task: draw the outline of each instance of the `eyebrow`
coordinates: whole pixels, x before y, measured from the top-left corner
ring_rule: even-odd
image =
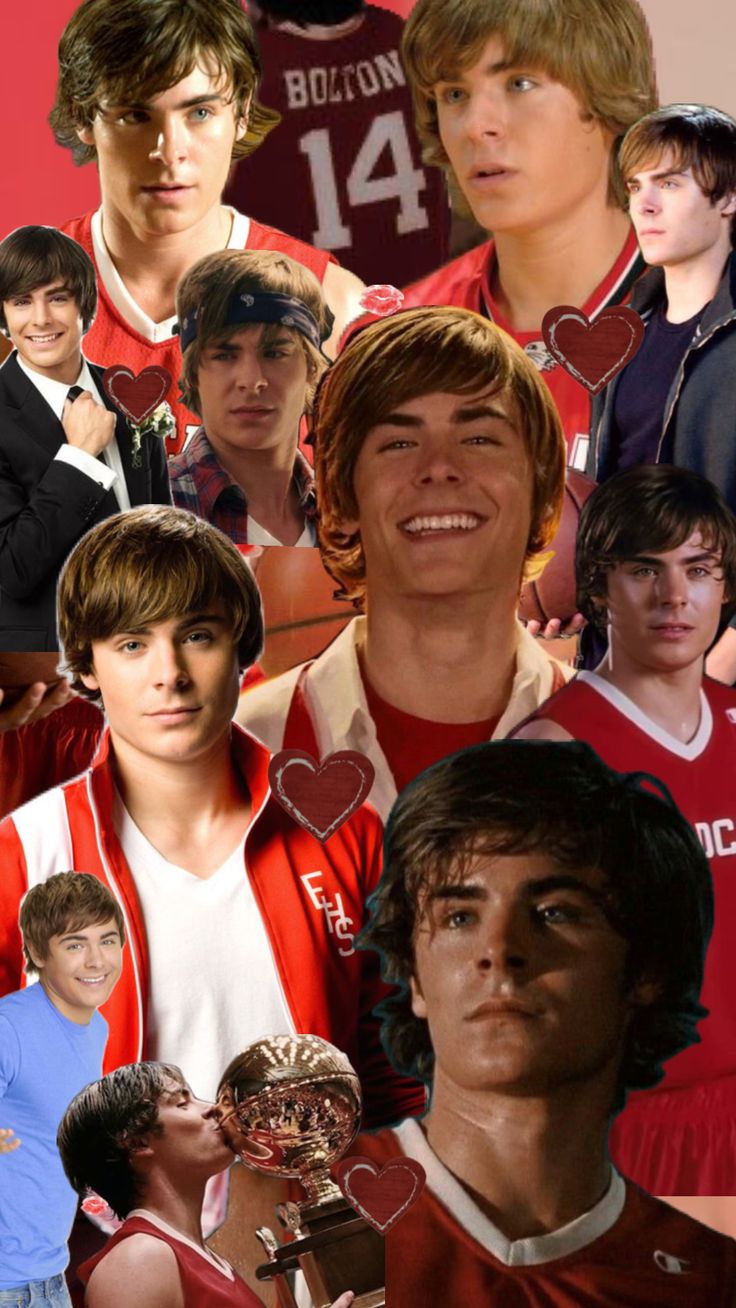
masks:
[[[522,66],[519,62],[507,58],[503,58],[487,65],[483,69],[483,74],[494,75]],[[440,74],[434,81],[435,86],[443,83],[460,81],[472,65],[468,65],[464,68],[460,68]]]
[[[533,899],[562,890],[566,890],[582,894],[597,906],[603,902],[604,890],[596,888],[572,875],[560,873],[541,878],[536,878],[523,883],[520,888],[527,898]],[[428,904],[438,901],[457,900],[472,902],[486,901],[488,897],[488,892],[485,886],[467,882],[439,884],[428,896]]]
[[[79,941],[83,942],[89,939],[88,935],[81,933],[69,933],[61,936],[61,942],[70,941]],[[100,937],[102,940],[110,938],[113,936],[119,936],[119,932],[117,928],[113,928]]]
[[[470,423],[482,418],[489,418],[503,421],[509,426],[513,428],[513,423],[507,412],[492,404],[479,403],[459,406],[451,413],[451,421],[458,423]],[[397,411],[388,414],[377,422],[375,426],[390,425],[408,428],[418,428],[429,424],[431,420],[419,415],[402,413]]]
[[[205,351],[210,350],[216,350],[218,351],[227,350],[234,352],[242,348],[241,344],[231,338],[229,338],[219,343],[213,340],[209,342],[204,346]],[[290,344],[294,343],[294,337],[285,335],[269,339],[266,343],[269,347]],[[254,323],[253,326],[260,325],[265,327],[272,325],[266,323],[260,324]]]
[[[663,180],[672,177],[692,175],[689,168],[672,168],[661,172],[653,173],[643,173],[631,175],[625,179],[625,186],[638,181],[645,175],[651,180]]]
[[[181,110],[219,102],[223,104],[227,103],[223,92],[211,92],[179,102],[173,107],[177,110]],[[123,110],[142,110],[149,111],[154,107],[153,102],[132,101],[102,106],[102,113],[114,113]]]
[[[225,624],[229,621],[223,614],[198,613],[184,619],[178,623],[175,629],[177,633],[201,623]],[[132,637],[152,634],[153,626],[142,625],[137,627],[131,626],[113,634],[109,639],[118,639],[128,636]]]
[[[682,564],[688,564],[706,561],[712,561],[718,563],[722,562],[722,556],[718,553],[714,551],[705,550],[689,556],[679,561]],[[661,565],[663,560],[661,555],[636,555],[620,560],[625,564],[636,564]]]

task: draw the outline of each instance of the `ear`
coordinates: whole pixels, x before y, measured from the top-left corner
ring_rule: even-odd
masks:
[[[241,114],[236,121],[236,135],[235,139],[238,141],[243,139],[247,133],[252,99],[252,92],[244,102]]]
[[[339,531],[347,538],[356,535],[360,530],[360,523],[358,519],[340,519],[336,524]]]
[[[96,692],[100,692],[100,687],[99,682],[93,673],[85,674],[80,674],[80,680],[87,689]]]
[[[736,192],[730,192],[723,198],[722,203],[721,212],[723,216],[733,216],[736,212]]]
[[[126,1136],[124,1133],[119,1142],[125,1145],[129,1154],[139,1159],[152,1156],[154,1151],[150,1143],[150,1135],[130,1136]]]
[[[81,128],[76,128],[76,133],[80,141],[87,146],[95,147],[95,142],[93,130],[91,126],[86,126]]]
[[[40,974],[47,960],[42,957],[37,949],[30,941],[26,939],[25,942],[26,949],[35,967]]]
[[[426,1020],[428,1016],[426,1004],[418,980],[413,974],[410,980],[411,1006],[414,1016]]]

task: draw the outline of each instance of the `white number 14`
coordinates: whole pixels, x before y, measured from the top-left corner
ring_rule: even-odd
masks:
[[[379,201],[399,199],[399,208],[396,221],[396,234],[401,235],[428,228],[429,223],[427,211],[419,202],[419,195],[427,184],[423,170],[414,168],[403,112],[399,110],[375,118],[355,159],[347,180],[348,205],[355,207]],[[311,241],[317,246],[333,250],[352,245],[351,229],[342,220],[328,128],[310,131],[301,138],[298,149],[309,158],[318,225]],[[389,175],[377,178],[370,176],[385,147],[390,151],[394,169]]]

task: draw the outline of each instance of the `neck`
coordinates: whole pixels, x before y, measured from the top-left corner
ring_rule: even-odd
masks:
[[[93,1011],[86,1007],[76,1007],[52,992],[45,980],[44,974],[40,971],[39,978],[39,983],[49,1001],[62,1016],[76,1025],[88,1026],[93,1016]]]
[[[333,41],[350,34],[361,26],[365,19],[365,12],[360,12],[339,23],[330,25],[316,24],[309,24],[302,26],[290,20],[280,20],[268,17],[268,27],[310,40],[323,41]]]
[[[673,323],[684,322],[699,312],[714,298],[723,275],[725,265],[731,251],[727,242],[722,242],[696,259],[665,268],[665,281],[667,301],[666,318]]]
[[[502,714],[508,703],[516,667],[517,628],[514,618],[514,606],[505,595],[483,594],[418,598],[380,593],[370,595],[362,660],[367,679],[380,697],[405,712],[435,722],[464,723],[480,721]]]
[[[682,743],[689,743],[699,728],[701,716],[701,691],[704,669],[704,660],[702,656],[686,667],[672,670],[654,670],[639,663],[623,649],[614,637],[612,643],[613,668],[607,654],[596,670],[597,675],[621,691],[653,722]]]
[[[201,1215],[206,1183],[200,1179],[184,1175],[174,1179],[156,1174],[148,1177],[145,1197],[139,1206],[166,1223],[200,1247],[205,1248],[201,1225]]]
[[[600,203],[600,196],[594,193],[586,204],[540,230],[497,234],[495,240],[497,258],[493,293],[501,311],[517,331],[537,331],[550,305],[571,304],[579,307],[584,305],[610,270],[624,245],[630,230],[629,217],[620,210]]]
[[[509,1240],[529,1238],[555,1231],[590,1210],[604,1195],[610,1181],[610,1165],[607,1152],[608,1115],[611,1098],[610,1075],[602,1075],[596,1083],[565,1084],[557,1093],[538,1098],[468,1091],[449,1082],[438,1068],[432,1095],[432,1106],[423,1124],[432,1149]]]
[[[133,225],[110,205],[103,204],[102,226],[105,245],[119,275],[138,305],[155,321],[162,321],[174,314],[176,285],[193,263],[204,256],[221,250],[227,245],[232,225],[232,215],[223,205],[215,205],[194,226],[179,232],[159,234]]]
[[[303,530],[303,516],[299,508],[298,497],[294,484],[294,469],[296,454],[296,437],[272,448],[251,450],[239,450],[230,446],[224,447],[207,432],[207,436],[219,462],[245,494],[249,515],[285,545],[294,544]]]
[[[32,372],[41,377],[56,381],[68,386],[72,386],[77,382],[82,366],[82,357],[81,352],[74,359],[66,361],[55,368],[47,369],[36,368],[30,361],[23,359],[24,363]]]
[[[242,781],[233,764],[229,732],[221,736],[205,751],[192,760],[151,759],[131,749],[126,742],[111,731],[114,760],[115,780],[126,808],[135,824],[150,839],[149,832],[171,833],[180,848],[200,841],[203,833],[224,823],[229,816],[242,810],[247,802]],[[163,854],[161,844],[158,838],[152,841]]]

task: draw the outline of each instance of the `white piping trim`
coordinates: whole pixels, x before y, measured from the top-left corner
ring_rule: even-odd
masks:
[[[713,720],[710,705],[702,687],[700,691],[701,717],[696,733],[689,742],[683,742],[671,735],[651,719],[627,696],[619,689],[593,672],[581,670],[576,679],[588,685],[639,729],[662,748],[686,761],[694,761],[706,750],[712,734]]]

